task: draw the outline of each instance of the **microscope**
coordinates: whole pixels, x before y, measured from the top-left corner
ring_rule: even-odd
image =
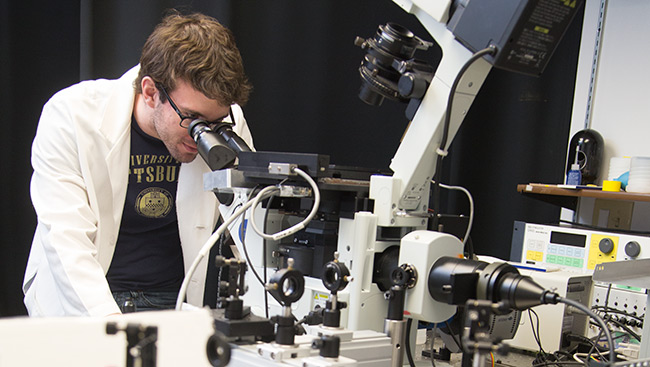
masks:
[[[293,266],[305,275],[305,297],[292,306],[297,317],[302,317],[329,300],[331,292],[319,282],[322,266],[338,251],[340,263],[345,263],[355,281],[335,296],[349,306],[341,312],[341,324],[352,330],[384,330],[383,315],[387,315],[389,304],[383,294],[393,286],[389,270],[399,265],[403,254],[400,244],[408,233],[436,227],[437,216],[429,214],[431,209],[437,211],[441,162],[481,86],[492,67],[533,75],[541,74],[571,21],[584,1],[518,0],[495,3],[489,0],[395,0],[397,4],[419,20],[435,41],[426,41],[401,25],[390,22],[380,26],[370,38],[357,37],[354,43],[365,52],[359,67],[361,83],[359,97],[368,104],[376,106],[388,100],[406,104],[406,117],[410,122],[390,165],[391,173],[337,166],[326,155],[273,152],[252,152],[242,148],[238,155],[238,165],[206,173],[204,189],[235,199],[222,202],[221,211],[225,216],[249,197],[256,187],[279,184],[280,193],[262,204],[263,209],[247,220],[233,222],[236,229],[251,223],[262,223],[266,230],[272,232],[291,225],[305,216],[311,206],[314,189],[281,167],[294,165],[314,179],[322,196],[318,213],[304,229],[285,239],[271,239],[249,230],[243,236],[233,236],[237,246],[243,254],[245,246],[250,249],[250,266],[263,275],[285,266],[289,257],[294,259]],[[283,307],[276,302],[266,305],[261,302],[267,290],[250,276],[250,290],[243,298],[259,314],[273,307],[276,314]],[[451,311],[428,315],[411,289],[406,289],[406,311],[424,321],[441,322],[450,316]],[[441,48],[443,56],[436,67],[416,58],[418,52],[433,46],[434,42]],[[464,254],[461,247],[451,257]]]

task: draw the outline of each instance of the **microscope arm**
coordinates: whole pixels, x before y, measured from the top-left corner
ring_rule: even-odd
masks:
[[[441,47],[443,52],[443,57],[422,101],[402,140],[390,166],[394,176],[371,176],[370,197],[375,200],[375,213],[378,217],[378,226],[425,226],[428,208],[430,183],[435,172],[438,154],[445,154],[492,66],[482,58],[474,62],[464,74],[453,97],[453,106],[447,140],[445,146],[441,147],[447,103],[454,80],[465,63],[472,58],[473,53],[454,38],[454,34],[446,28],[445,20],[449,1],[420,2],[428,9],[423,9],[417,5],[418,1],[395,0],[399,5],[416,16]]]

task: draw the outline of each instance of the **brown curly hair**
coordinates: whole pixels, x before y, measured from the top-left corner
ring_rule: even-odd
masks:
[[[149,76],[162,85],[170,91],[175,89],[176,80],[181,79],[187,81],[195,89],[225,106],[235,103],[243,106],[247,101],[252,88],[245,74],[242,59],[231,32],[214,18],[198,13],[184,15],[174,10],[164,17],[146,41],[141,55],[139,74],[135,82],[136,93],[141,93],[141,81],[144,76]]]

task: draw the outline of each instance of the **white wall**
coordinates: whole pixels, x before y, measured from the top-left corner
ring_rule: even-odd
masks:
[[[609,165],[609,158],[613,156],[650,156],[650,0],[607,0],[599,62],[594,90],[591,127],[601,133],[605,141],[605,165],[602,170],[601,180],[606,175]],[[601,0],[587,0],[586,5],[573,111],[570,138],[578,131],[585,128],[585,121],[590,75],[594,52],[597,21]]]
[[[605,142],[604,164],[601,170],[601,180],[606,177],[609,167],[609,159],[613,156],[650,156],[650,0],[608,0],[606,4],[598,67],[595,79],[590,126],[602,134]],[[587,103],[597,30],[597,23],[602,0],[587,0],[576,83],[571,129],[568,140],[578,131],[587,127],[586,120]],[[636,202],[634,211],[632,229],[647,230],[650,225],[645,218],[649,218],[650,204]],[[580,209],[580,222],[587,222],[591,219],[587,206]],[[561,219],[572,220],[573,212],[563,209]]]

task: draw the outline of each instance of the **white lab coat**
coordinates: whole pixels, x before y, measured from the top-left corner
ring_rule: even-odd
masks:
[[[120,79],[85,81],[58,92],[44,106],[32,149],[32,163],[34,170],[31,183],[31,195],[38,221],[26,270],[23,287],[25,305],[31,316],[89,315],[98,316],[119,312],[105,277],[110,265],[119,231],[128,181],[130,146],[130,127],[135,94],[133,84],[138,72],[137,66],[123,75]],[[176,207],[186,271],[210,235],[218,218],[218,203],[214,194],[203,190],[203,173],[210,169],[198,155],[193,162],[181,165],[177,190]],[[205,258],[192,278],[187,295],[188,302],[195,305],[202,303],[207,263]],[[236,122],[235,130],[252,148],[252,139],[240,106],[232,106]]]

